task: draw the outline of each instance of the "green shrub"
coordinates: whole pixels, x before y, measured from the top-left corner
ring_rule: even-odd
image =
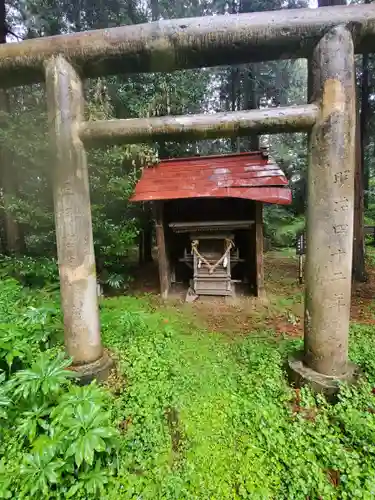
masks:
[[[45,303],[42,307],[26,290],[21,287],[20,283],[13,279],[0,280],[0,370],[11,372],[30,365],[34,358],[41,350],[45,350],[59,343],[61,336],[61,315],[58,305]]]
[[[269,239],[271,246],[278,248],[292,247],[295,245],[298,234],[305,229],[305,218],[302,216],[296,216],[289,210],[283,207],[275,206],[266,206],[264,212],[264,227],[265,237]]]
[[[375,225],[375,205],[373,202],[371,205],[370,203],[368,207],[365,211],[365,224],[371,225]]]
[[[110,414],[106,408],[108,404],[108,394],[93,383],[89,386],[80,387],[70,383],[75,373],[66,369],[71,361],[64,359],[62,355],[52,357],[43,352],[28,369],[18,371],[6,382],[3,377],[0,383],[0,416],[2,420],[3,446],[0,452],[3,474],[6,478],[6,486],[0,493],[0,498],[29,498],[34,495],[40,498],[105,498],[105,485],[110,481],[111,475],[115,470],[114,452],[117,446],[117,432],[111,423]],[[13,462],[12,453],[17,457],[17,463]]]
[[[19,313],[20,307],[21,309],[23,305],[24,295],[22,287],[19,282],[14,279],[7,277],[2,278],[4,279],[0,279],[0,322],[7,322],[16,318]]]
[[[56,259],[40,257],[36,258],[28,256],[18,257],[1,256],[0,261],[0,279],[6,280],[13,279],[17,280],[21,285],[35,289],[45,288],[51,291],[59,290],[59,276],[57,263]],[[126,289],[132,280],[130,273],[129,265],[122,255],[113,255],[106,258],[100,265],[100,272],[98,276],[99,281],[108,289]]]
[[[109,393],[93,384],[87,387],[78,387],[73,382],[74,372],[69,370],[70,361],[63,358],[60,346],[62,324],[59,307],[54,303],[45,302],[45,294],[31,294],[12,278],[0,282],[0,498],[29,498],[35,496],[42,499],[64,498],[106,498],[104,490],[116,469],[115,452],[117,445],[117,432],[111,421]]]
[[[56,260],[51,258],[44,258],[40,257],[36,258],[28,256],[18,257],[14,257],[2,256],[0,262],[0,279],[9,277],[17,279],[22,285],[32,287],[37,287],[39,288],[58,284],[58,269]]]
[[[295,246],[298,235],[305,229],[305,219],[302,217],[298,217],[290,224],[280,224],[276,229],[274,235],[274,245],[279,248],[290,247]]]

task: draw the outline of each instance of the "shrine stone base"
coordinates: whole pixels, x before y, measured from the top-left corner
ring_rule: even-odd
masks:
[[[334,398],[337,394],[340,388],[340,384],[345,383],[355,383],[358,379],[360,375],[360,370],[356,365],[348,361],[346,374],[338,376],[329,376],[317,372],[308,367],[303,361],[303,352],[291,355],[288,359],[288,363],[287,370],[290,381],[294,386],[299,387],[307,386],[311,388],[313,392],[323,394],[329,398]]]
[[[71,367],[72,371],[76,372],[78,379],[78,383],[81,385],[86,385],[90,384],[94,380],[99,382],[104,382],[109,376],[110,372],[114,369],[114,362],[110,356],[109,356],[108,352],[104,351],[103,356],[96,361],[92,363],[81,365],[74,365]]]

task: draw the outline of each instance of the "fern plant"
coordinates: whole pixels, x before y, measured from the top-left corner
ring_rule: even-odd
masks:
[[[51,412],[51,408],[46,405],[39,406],[35,403],[30,409],[23,412],[17,420],[16,434],[22,439],[26,438],[31,445],[35,439],[37,435],[44,431],[47,431],[49,426],[47,418]]]
[[[17,371],[10,383],[12,387],[15,400],[22,400],[43,401],[54,400],[62,390],[68,384],[69,380],[77,376],[66,368],[71,364],[71,359],[64,359],[64,355],[61,353],[54,359],[50,359],[46,353],[41,353],[36,362],[29,369]]]
[[[11,404],[11,400],[8,393],[7,387],[4,382],[5,382],[5,375],[4,373],[0,373],[0,423],[2,419],[3,420],[6,420],[8,417],[7,409],[9,408]]]
[[[111,273],[106,280],[106,284],[111,288],[115,289],[119,289],[123,287],[125,283],[125,280],[123,276],[119,274],[115,273]]]
[[[0,458],[0,499],[7,499],[12,498],[11,487],[12,479],[13,478],[9,477],[8,471],[5,465],[5,461],[3,457],[1,460]]]
[[[8,498],[8,493],[15,493],[18,498],[29,498],[35,495],[39,498],[103,498],[105,486],[111,479],[113,456],[118,444],[118,431],[111,423],[110,414],[105,410],[109,400],[109,395],[95,383],[82,387],[72,384],[71,380],[75,375],[67,369],[70,363],[61,353],[53,359],[45,353],[41,353],[39,357],[29,369],[19,371],[6,382],[4,375],[0,376],[0,416],[7,427],[9,433],[16,438],[18,448],[21,453],[20,460],[16,475],[0,493],[0,498]]]
[[[7,368],[10,373],[14,364],[16,361],[19,366],[25,363],[28,364],[31,360],[31,353],[30,344],[24,330],[19,325],[11,323],[0,323],[0,364],[3,369]]]
[[[74,482],[72,486],[68,490],[66,494],[66,498],[78,497],[79,498],[105,498],[105,489],[109,481],[108,472],[103,469],[103,465],[100,460],[97,460],[94,469],[86,467],[84,471],[80,473],[79,480]]]
[[[93,384],[87,387],[73,387],[61,397],[60,403],[55,406],[51,412],[46,408],[44,412],[41,408],[30,415],[28,421],[19,425],[18,432],[28,433],[29,439],[32,444],[32,452],[25,455],[20,470],[23,483],[23,494],[27,495],[51,493],[51,490],[62,493],[64,498],[89,498],[103,497],[104,488],[110,479],[109,459],[117,446],[117,431],[110,423],[109,415],[103,408],[102,404],[105,399],[101,389]],[[32,442],[38,428],[41,434]]]
[[[58,328],[56,320],[59,311],[54,307],[45,306],[41,307],[29,306],[23,315],[22,322],[25,327],[33,338],[34,342],[38,343],[40,349],[45,350],[52,347],[54,334]]]
[[[89,465],[93,465],[95,454],[105,452],[109,453],[115,446],[115,439],[116,434],[113,428],[109,424],[109,415],[103,411],[102,407],[89,400],[85,400],[77,405],[73,404],[69,406],[64,405],[62,412],[59,405],[54,409],[52,416],[52,426],[61,429],[67,445],[64,458],[74,457],[75,465],[79,468],[84,462]]]
[[[21,497],[28,498],[33,495],[38,494],[39,498],[42,493],[45,498],[49,498],[50,490],[51,486],[56,485],[60,480],[65,464],[63,460],[56,459],[53,453],[53,450],[47,448],[46,450],[32,453],[26,454],[20,468],[20,472],[22,477],[22,481],[23,485],[21,491]]]
[[[54,411],[52,417],[57,417],[58,416],[60,420],[64,420],[67,417],[72,417],[72,409],[88,401],[98,406],[102,407],[107,403],[108,397],[106,393],[93,381],[90,385],[84,386],[79,386],[73,385],[68,392],[62,394],[59,400],[59,404]]]

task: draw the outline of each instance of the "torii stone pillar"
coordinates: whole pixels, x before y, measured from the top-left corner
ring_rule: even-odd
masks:
[[[53,188],[57,246],[60,278],[61,297],[64,319],[66,352],[73,358],[73,365],[84,381],[88,381],[93,378],[105,378],[108,373],[111,363],[110,359],[103,351],[101,342],[97,295],[95,261],[92,231],[91,209],[86,154],[84,147],[78,135],[78,128],[84,117],[84,100],[82,83],[74,68],[60,55],[46,62],[45,69],[49,123],[55,161],[53,168]]]
[[[355,374],[355,368],[348,360],[348,341],[351,294],[351,279],[353,232],[356,100],[354,54],[353,40],[350,32],[343,26],[338,26],[327,33],[316,46],[312,60],[312,99],[320,105],[320,114],[310,134],[310,149],[308,179],[307,240],[304,351],[300,358],[290,358],[290,365],[299,383],[308,382],[317,390],[335,392],[339,381],[351,380]]]

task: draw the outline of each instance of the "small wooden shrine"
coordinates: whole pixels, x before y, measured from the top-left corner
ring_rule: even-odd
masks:
[[[278,166],[264,151],[205,157],[197,157],[166,160],[144,170],[131,201],[153,202],[157,241],[161,295],[166,298],[171,287],[176,283],[183,284],[195,295],[233,296],[238,290],[258,296],[262,294],[264,285],[263,260],[263,230],[262,209],[263,203],[291,204],[291,194],[286,177]]]

